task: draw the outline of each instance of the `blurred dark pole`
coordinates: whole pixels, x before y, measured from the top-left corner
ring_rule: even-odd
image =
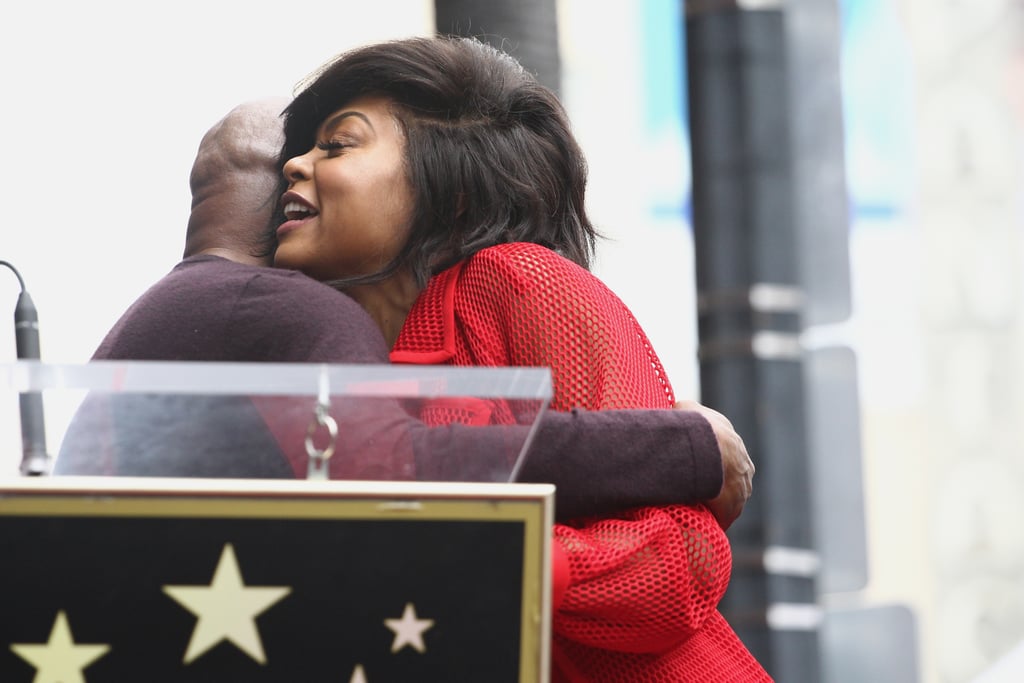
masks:
[[[690,0],[685,3],[689,116],[693,172],[693,218],[698,296],[698,328],[702,402],[726,414],[743,437],[757,465],[754,494],[741,517],[729,531],[735,557],[732,582],[720,609],[748,647],[778,682],[821,681],[819,634],[822,615],[816,588],[820,559],[815,549],[811,513],[802,345],[800,339],[803,304],[794,187],[787,48],[782,1]]]
[[[475,37],[513,56],[544,85],[557,93],[561,93],[561,81],[556,0],[435,0],[435,24],[438,33]]]

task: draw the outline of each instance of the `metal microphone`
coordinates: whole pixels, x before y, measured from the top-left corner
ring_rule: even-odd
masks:
[[[51,461],[46,449],[44,414],[41,392],[28,392],[19,394],[23,453],[20,470],[24,476],[39,476],[48,474]],[[17,358],[25,360],[40,360],[40,350],[37,311],[20,274],[13,265],[5,261],[0,261],[0,265],[6,266],[14,272],[21,288],[14,314],[16,347]]]

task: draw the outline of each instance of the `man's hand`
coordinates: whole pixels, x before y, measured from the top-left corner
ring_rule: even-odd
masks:
[[[707,419],[715,434],[721,454],[723,470],[723,487],[718,496],[704,503],[712,512],[723,529],[727,529],[740,515],[746,502],[752,493],[752,479],[755,472],[755,468],[742,439],[725,416],[718,412],[694,401],[680,401],[675,404],[676,409],[697,412]]]

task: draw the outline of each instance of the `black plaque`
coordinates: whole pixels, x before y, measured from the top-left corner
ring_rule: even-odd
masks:
[[[84,681],[280,681],[376,683],[387,681],[547,681],[549,555],[551,487],[531,485],[309,482],[294,481],[70,479],[27,482],[0,488],[0,543],[6,558],[1,568],[0,681],[31,683],[48,671],[62,645]]]

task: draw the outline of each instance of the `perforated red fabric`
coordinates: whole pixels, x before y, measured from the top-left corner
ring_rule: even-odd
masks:
[[[598,278],[548,249],[533,244],[515,243],[488,248],[433,278],[415,304],[390,355],[393,362],[442,363],[465,366],[546,366],[552,369],[554,394],[551,409],[565,411],[577,406],[592,409],[617,409],[673,406],[673,392],[660,361],[633,314]]]
[[[771,680],[716,609],[731,574],[731,556],[727,536],[704,506],[666,506],[638,509],[616,515],[555,526],[554,535],[569,559],[570,584],[553,617],[552,680],[626,682],[682,681],[736,683]],[[548,249],[533,244],[515,243],[491,247],[434,277],[413,306],[390,357],[395,362],[488,366],[550,366],[554,385],[553,409],[671,408],[675,400],[671,386],[645,333],[623,302],[592,274]],[[432,410],[430,421],[482,424],[482,415],[467,416],[465,410]],[[508,418],[508,411],[500,407],[488,413],[492,422]]]

